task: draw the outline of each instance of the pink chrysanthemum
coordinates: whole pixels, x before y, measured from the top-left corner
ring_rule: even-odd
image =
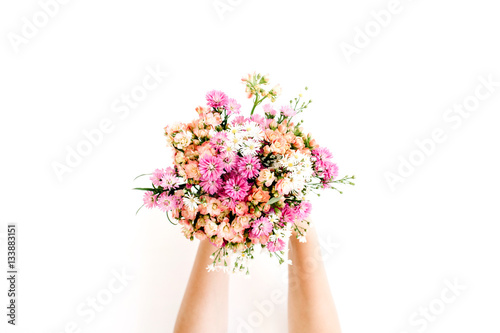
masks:
[[[200,183],[204,191],[211,195],[215,194],[215,193],[221,189],[222,181],[222,179],[220,178],[215,179],[217,180],[202,180]]]
[[[218,150],[218,151],[222,151],[226,145],[227,138],[227,134],[224,132],[218,132],[210,138],[210,142],[214,148]]]
[[[178,182],[179,182],[176,176],[168,173],[167,175],[166,173],[160,183],[160,186],[168,190],[177,188],[178,186]]]
[[[198,165],[198,168],[200,172],[202,180],[206,180],[213,181],[217,180],[221,176],[224,171],[224,166],[221,160],[217,157],[209,155],[204,155],[206,156],[202,157]]]
[[[264,127],[266,123],[266,119],[262,116],[257,114],[253,114],[250,119],[254,122],[260,125],[262,129]]]
[[[143,198],[144,204],[147,208],[153,208],[157,206],[157,201],[156,203],[157,195],[158,194],[155,194],[151,191],[146,191],[144,194]]]
[[[285,242],[281,239],[276,239],[276,241],[272,242],[273,241],[268,242],[266,246],[269,251],[272,252],[283,251],[285,247]]]
[[[236,116],[231,123],[232,126],[242,125],[246,123],[250,119],[243,117],[245,116]]]
[[[234,176],[229,178],[224,185],[224,189],[227,196],[231,197],[234,201],[239,201],[246,197],[247,193],[251,186],[245,179],[239,176]]]
[[[299,206],[296,206],[295,211],[297,219],[302,220],[306,219],[310,214],[312,209],[312,205],[310,202],[304,201],[302,202],[301,202]]]
[[[159,186],[166,187],[162,185],[162,184],[167,176],[168,177],[174,176],[175,181],[175,171],[172,167],[168,167],[165,169],[156,169],[152,174],[150,178],[151,182],[157,187]]]
[[[212,90],[206,94],[206,98],[207,102],[208,105],[213,108],[217,108],[225,106],[228,104],[229,100],[227,95],[221,91]]]
[[[324,162],[324,171],[322,175],[323,177],[322,181],[324,189],[325,188],[329,188],[330,186],[329,182],[330,182],[336,179],[338,175],[338,166],[334,163],[329,161],[325,161],[327,162]]]
[[[267,104],[263,106],[264,112],[264,113],[268,114],[272,116],[276,116],[277,115],[277,111],[273,108],[272,104]]]
[[[234,99],[230,98],[228,103],[226,107],[227,111],[227,115],[235,114],[239,114],[240,112],[241,105]]]
[[[255,177],[258,175],[261,168],[261,165],[259,159],[254,156],[248,155],[239,159],[237,163],[237,169],[240,175],[248,179]]]
[[[228,151],[220,155],[219,155],[224,166],[225,171],[228,172],[232,171],[236,164],[237,158],[236,152]]]
[[[328,148],[324,147],[320,147],[312,150],[312,152],[313,156],[317,158],[319,160],[324,161],[332,159],[333,157],[332,153],[330,152]]]
[[[252,223],[252,228],[249,234],[250,239],[251,238],[258,238],[263,235],[268,236],[272,230],[273,226],[269,219],[265,217],[262,218],[260,218]]]
[[[290,106],[286,105],[287,106],[282,106],[280,109],[280,111],[284,116],[291,117],[296,115],[296,111],[291,108]]]
[[[224,206],[231,210],[235,210],[234,209],[236,205],[236,201],[232,198],[226,195],[222,195],[219,199]]]
[[[164,170],[160,169],[156,169],[151,176],[150,179],[154,185],[154,186],[158,187],[162,181],[165,175],[165,174]]]
[[[286,223],[295,223],[296,219],[296,213],[295,209],[286,204],[284,208],[281,211],[282,215],[281,219]]]
[[[177,208],[178,197],[172,195],[172,196],[168,195],[167,192],[162,192],[157,199],[157,205],[160,210],[165,211],[169,211]]]

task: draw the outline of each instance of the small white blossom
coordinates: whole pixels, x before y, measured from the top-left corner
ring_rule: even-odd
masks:
[[[198,209],[198,205],[201,203],[199,199],[193,194],[191,193],[186,193],[183,199],[184,204],[188,207],[189,210],[193,211],[197,209]]]
[[[261,143],[252,139],[246,141],[245,140],[241,146],[240,151],[244,156],[250,155],[255,156],[260,148],[261,148]]]

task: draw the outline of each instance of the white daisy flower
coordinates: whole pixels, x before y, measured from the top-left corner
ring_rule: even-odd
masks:
[[[260,148],[261,147],[261,143],[257,141],[251,139],[251,140],[244,141],[243,145],[241,146],[240,151],[244,156],[250,155],[255,156]]]
[[[279,218],[276,214],[272,214],[268,215],[268,218],[270,222],[274,224],[274,223],[278,223],[280,219]]]
[[[236,151],[240,149],[243,143],[243,141],[241,137],[232,133],[228,133],[228,138],[226,142],[226,146],[233,151]]]
[[[197,209],[198,209],[198,205],[201,203],[199,199],[193,194],[191,193],[186,193],[183,199],[184,204],[188,207],[189,210],[193,211]]]
[[[249,122],[243,125],[243,129],[246,131],[246,135],[250,137],[252,137],[257,140],[262,140],[264,136],[264,133],[261,128],[257,123],[253,122]]]

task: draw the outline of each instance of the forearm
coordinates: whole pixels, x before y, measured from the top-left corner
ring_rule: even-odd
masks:
[[[289,268],[289,306],[288,315],[290,332],[341,333],[336,310],[321,256],[321,251],[317,235],[315,229],[310,229],[307,234],[307,243],[300,243],[293,235],[290,239],[290,245],[289,257],[292,261],[292,265]]]
[[[207,267],[212,261],[209,256],[217,249],[207,241],[209,240],[200,241],[200,243],[195,261],[179,312],[175,326],[174,333],[212,333],[210,332],[219,333],[227,331],[228,293],[228,289],[229,279],[228,274],[221,272],[207,272]]]

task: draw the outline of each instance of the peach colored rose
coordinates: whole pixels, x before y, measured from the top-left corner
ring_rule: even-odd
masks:
[[[210,198],[207,205],[207,209],[208,213],[212,216],[216,216],[220,215],[223,208],[221,203],[218,199],[214,198]]]
[[[181,215],[186,219],[189,220],[194,220],[195,216],[196,217],[197,212],[195,209],[194,211],[187,209],[182,209]]]
[[[185,156],[183,152],[179,151],[177,151],[177,153],[175,155],[175,161],[177,164],[181,164],[185,162]]]
[[[280,179],[277,183],[275,187],[278,193],[283,196],[289,194],[293,187],[292,181],[290,179],[285,177],[285,178]]]
[[[206,124],[214,127],[220,125],[222,122],[221,118],[219,113],[209,113],[204,116],[204,120]]]
[[[202,240],[206,239],[207,237],[205,233],[200,230],[199,230],[197,231],[196,231],[194,235],[195,237],[196,238],[201,241]]]
[[[310,140],[309,144],[314,148],[318,148],[319,146],[316,142],[316,141],[317,140],[313,139],[311,140]]]
[[[208,113],[208,108],[202,106],[198,106],[197,108],[196,106],[196,111],[200,116],[205,114]]]
[[[307,156],[311,156],[311,150],[307,148],[302,148],[304,149],[301,149],[298,151]]]
[[[289,148],[289,145],[284,138],[280,138],[274,141],[273,141],[270,147],[271,152],[284,155],[285,151]]]
[[[192,135],[191,132],[185,132],[183,131],[178,133],[173,137],[173,141],[176,147],[182,149],[183,149],[188,146],[191,142]]]
[[[216,236],[215,238],[211,240],[213,244],[217,247],[221,248],[224,244],[224,239],[221,237],[220,236]]]
[[[196,148],[199,154],[199,156],[200,160],[203,156],[209,156],[207,155],[214,156],[216,152],[215,151],[212,147],[211,143],[209,141],[205,141],[201,146],[197,146]]]
[[[183,167],[179,167],[177,168],[178,174],[182,177],[187,178],[186,173]]]
[[[259,173],[258,181],[259,181],[265,184],[265,186],[269,187],[274,181],[276,179],[273,172],[272,172],[268,169],[262,169]]]
[[[217,233],[218,227],[218,225],[212,220],[208,220],[204,228],[205,232],[208,237],[212,237],[213,236]]]
[[[182,123],[176,122],[170,126],[166,126],[165,128],[165,132],[169,135],[171,135],[176,132],[177,132],[188,129],[186,125]]]
[[[199,229],[205,226],[207,222],[207,218],[203,216],[202,216],[198,217],[198,218],[196,222],[195,228],[198,229]]]
[[[245,215],[248,211],[248,207],[245,202],[241,201],[237,202],[234,209],[236,214],[239,216]]]
[[[200,214],[205,215],[209,214],[208,211],[208,198],[205,196],[201,196],[203,197],[200,197],[202,203],[197,207],[199,207],[198,209],[200,213]],[[205,197],[205,201],[204,199]]]
[[[194,160],[197,159],[198,155],[198,153],[196,150],[196,146],[192,145],[190,145],[184,149],[184,154],[186,159]]]
[[[281,137],[281,134],[279,132],[273,131],[269,129],[266,129],[265,132],[265,136],[267,140],[267,141],[272,142],[276,140]]]
[[[264,155],[267,155],[271,152],[270,147],[271,146],[265,145],[263,151]]]
[[[292,143],[294,142],[296,137],[295,136],[293,133],[286,133],[284,136],[284,137],[288,143]]]
[[[304,142],[302,137],[296,137],[293,143],[293,146],[298,149],[303,149],[305,146]]]
[[[285,132],[286,134],[287,129],[286,125],[282,124],[279,124],[278,127],[278,131],[284,134]]]
[[[209,137],[209,130],[205,129],[201,129],[203,130],[199,130],[199,134],[197,136],[201,138]]]
[[[194,161],[189,161],[189,163],[183,166],[186,173],[187,178],[191,178],[195,180],[199,180],[201,175],[199,170],[198,167],[198,162]]]
[[[242,228],[245,229],[249,228],[250,226],[250,221],[252,217],[252,215],[248,215],[248,214],[246,215],[237,217],[236,220],[240,223]]]
[[[240,252],[244,251],[247,247],[245,243],[243,243],[243,240],[242,242],[238,242],[238,244],[236,246],[236,251]]]
[[[221,237],[227,240],[228,240],[232,239],[235,235],[234,231],[227,222],[221,222],[223,223],[219,224],[217,233],[219,237]]]
[[[234,233],[233,237],[230,240],[231,242],[236,243],[243,243],[245,239],[244,235],[243,235],[240,233]]]
[[[190,228],[183,227],[182,226],[181,231],[184,235],[186,238],[190,239],[193,235],[193,230],[188,229]]]
[[[250,201],[252,201],[256,203],[261,202],[268,202],[270,198],[269,192],[267,191],[265,191],[260,188],[256,189],[257,188],[253,188],[250,197],[251,197]]]
[[[233,229],[236,233],[242,232],[242,231],[246,229],[243,226],[241,222],[238,218],[237,218],[232,221],[231,225]]]

